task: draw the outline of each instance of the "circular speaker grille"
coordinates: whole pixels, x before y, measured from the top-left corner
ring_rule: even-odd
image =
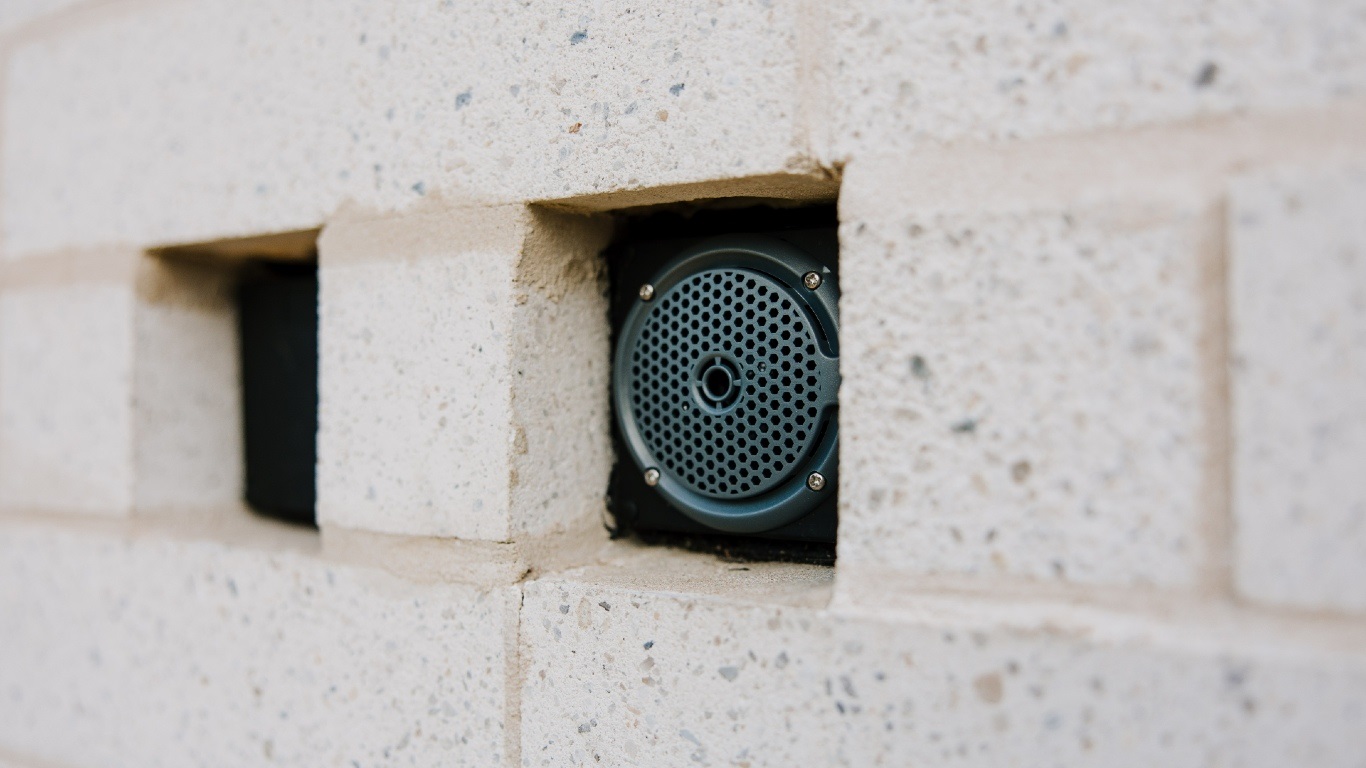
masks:
[[[816,330],[787,287],[763,273],[744,269],[707,269],[682,280],[655,301],[644,319],[630,356],[631,407],[645,445],[659,463],[692,490],[720,500],[756,496],[782,484],[794,474],[818,437],[822,377],[818,371]]]
[[[796,521],[833,498],[837,473],[838,289],[835,271],[795,242],[764,235],[728,235],[688,245],[638,284],[622,288],[640,296],[629,308],[618,331],[613,372],[613,405],[621,440],[644,484],[637,493],[656,494],[683,515],[709,528],[734,533],[761,533]],[[819,250],[828,260],[832,251]]]

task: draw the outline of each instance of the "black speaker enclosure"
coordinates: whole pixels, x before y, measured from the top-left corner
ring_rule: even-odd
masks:
[[[634,242],[619,248],[613,263],[614,344],[612,401],[618,460],[609,491],[609,504],[620,529],[742,535],[773,539],[833,543],[837,521],[839,374],[837,240],[833,226]]]
[[[268,264],[249,267],[238,288],[238,310],[245,462],[245,500],[257,512],[291,522],[314,525],[316,444],[318,397],[318,279],[315,265]]]

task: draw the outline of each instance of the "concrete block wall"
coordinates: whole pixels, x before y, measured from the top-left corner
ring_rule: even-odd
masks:
[[[1366,334],[1359,317],[1366,304],[1366,226],[1358,204],[1366,192],[1366,175],[1359,164],[1324,168],[1275,169],[1245,174],[1234,183],[1230,199],[1230,270],[1232,334],[1234,461],[1233,499],[1239,536],[1234,556],[1237,587],[1252,599],[1311,610],[1366,611],[1366,594],[1355,586],[1359,565],[1366,560],[1366,488],[1358,474],[1366,438]]]
[[[917,765],[1363,765],[1366,746],[1366,348],[1366,6],[1353,0],[1025,5],[779,0],[730,3],[232,3],[213,0],[65,0],[6,4],[0,25],[0,765]],[[607,538],[603,497],[611,465],[604,248],[620,218],[646,206],[738,198],[839,203],[843,325],[839,555],[834,567],[730,560]],[[309,256],[316,246],[321,285],[317,532],[269,522],[243,507],[232,274],[243,255]]]

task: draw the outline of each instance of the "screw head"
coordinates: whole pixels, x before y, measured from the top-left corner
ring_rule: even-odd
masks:
[[[643,479],[647,486],[653,487],[657,485],[660,479],[660,472],[655,468],[650,468],[644,471]]]
[[[821,286],[823,282],[822,276],[818,273],[814,271],[806,273],[803,277],[803,283],[805,287],[811,290],[815,290]]]
[[[823,490],[826,484],[826,479],[820,472],[812,472],[807,479],[807,487],[813,491],[819,491]]]
[[[655,289],[653,285],[647,283],[642,285],[639,290],[639,297],[644,301],[649,301],[655,296]]]

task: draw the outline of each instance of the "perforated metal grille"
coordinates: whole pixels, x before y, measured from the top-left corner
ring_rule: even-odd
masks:
[[[816,359],[816,329],[791,296],[789,290],[765,274],[741,269],[712,269],[690,276],[656,299],[642,323],[631,356],[630,399],[634,417],[646,447],[663,468],[694,491],[717,498],[742,498],[766,492],[788,479],[818,437],[822,382]],[[719,392],[718,364],[734,372],[735,398]]]

